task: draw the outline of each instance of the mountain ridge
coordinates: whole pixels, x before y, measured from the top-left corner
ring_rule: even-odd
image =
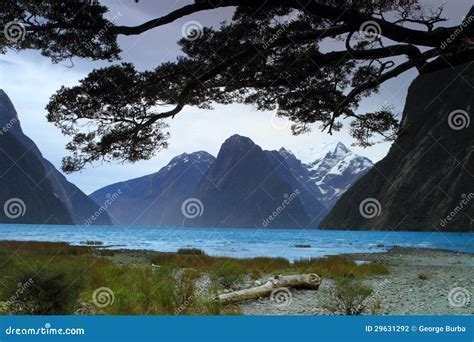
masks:
[[[375,168],[371,170],[357,182],[343,195],[322,223],[322,229],[426,230],[451,231],[474,231],[474,200],[465,200],[474,196],[473,182],[474,168],[474,125],[469,122],[469,115],[474,107],[473,87],[474,79],[474,62],[454,68],[418,76],[410,85],[401,123],[400,133],[386,157],[377,163]],[[372,208],[376,209],[372,215],[364,210],[364,204],[372,203]],[[432,94],[438,94],[434,100]]]
[[[113,204],[109,206],[108,211],[115,225],[154,226],[180,226],[183,219],[181,208],[182,202],[191,197],[197,184],[210,164],[215,158],[204,150],[192,153],[184,153],[175,157],[166,165],[156,172],[129,180],[115,183],[99,189],[88,195],[99,205],[104,205],[108,195],[116,193],[120,190],[121,194],[115,199]],[[131,212],[137,214],[132,216]]]
[[[86,224],[89,218],[95,215],[100,209],[93,201],[76,186],[68,181],[48,160],[44,158],[41,152],[34,142],[29,137],[25,135],[22,129],[18,114],[12,102],[6,93],[0,88],[0,124],[3,134],[9,134],[15,137],[17,141],[23,145],[27,151],[31,151],[41,163],[45,171],[45,175],[44,179],[48,180],[51,186],[50,191],[63,203],[72,219],[74,224]],[[99,215],[93,223],[100,225],[111,225],[112,223],[106,213],[103,215]]]
[[[307,164],[303,163],[290,151],[282,147],[278,150],[264,150],[247,137],[235,134],[224,141],[216,158],[204,151],[182,154],[173,158],[155,173],[112,184],[97,190],[89,196],[100,205],[106,201],[106,195],[120,190],[125,191],[108,210],[116,224],[129,225],[155,225],[203,227],[208,226],[283,228],[317,228],[319,223],[330,209],[331,201],[325,199],[325,195],[312,177],[314,173]],[[194,173],[187,178],[190,183],[187,189],[179,189],[173,199],[165,199],[172,195],[162,195],[163,189],[159,182],[169,183],[173,189],[175,181],[171,178],[182,174],[170,175],[165,173],[189,158],[191,163],[199,162],[199,157],[206,162],[201,169],[202,175]],[[201,210],[196,217],[186,217],[180,207],[186,200],[190,200],[197,209]],[[291,197],[291,203],[285,206],[286,211],[277,218],[267,219]],[[326,155],[330,155],[339,149],[345,149],[347,155],[363,158],[355,155],[340,142],[334,151],[327,151]],[[350,178],[346,183],[353,183],[357,177],[348,171]],[[128,214],[130,207],[138,214],[133,218]],[[158,177],[156,182],[149,181],[152,177]],[[127,187],[133,188],[133,191],[123,189]],[[155,214],[149,214],[152,207]],[[166,202],[168,206],[158,202]]]

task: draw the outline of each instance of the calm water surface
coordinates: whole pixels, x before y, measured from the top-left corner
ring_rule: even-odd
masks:
[[[474,253],[474,233],[403,232],[342,231],[296,230],[283,229],[273,230],[262,229],[208,228],[171,228],[129,227],[108,227],[41,225],[5,225],[0,225],[0,240],[12,240],[61,241],[77,244],[89,240],[101,241],[112,248],[143,249],[172,252],[180,248],[199,248],[211,255],[239,257],[253,257],[257,256],[284,257],[293,260],[302,258],[358,252],[374,252],[383,251],[394,245],[409,247],[416,247],[437,248],[465,252]],[[294,245],[311,245],[311,248],[299,248]]]

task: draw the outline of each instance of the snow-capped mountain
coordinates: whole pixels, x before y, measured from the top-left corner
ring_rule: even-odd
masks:
[[[181,208],[182,202],[193,196],[203,176],[215,159],[212,155],[203,151],[191,153],[184,153],[173,158],[168,164],[155,173],[138,178],[113,184],[100,189],[91,194],[90,198],[100,205],[105,207],[116,225],[135,226],[181,226],[183,219]],[[105,205],[111,194],[119,194],[111,205]]]
[[[370,169],[373,165],[372,161],[365,157],[356,155],[343,144],[339,142],[334,150],[329,152],[323,157],[318,159],[307,165],[311,178],[321,191],[324,196],[320,199],[327,205],[332,207],[342,194],[353,184]]]
[[[372,167],[373,163],[367,158],[355,154],[342,143],[340,141],[333,150],[328,151],[322,156],[309,163],[302,163],[289,151],[282,148],[279,152],[283,156],[297,178],[306,183],[308,187],[311,187],[318,198],[328,209],[331,208],[343,193]]]
[[[206,227],[247,227],[270,228],[316,228],[326,213],[325,206],[319,201],[310,187],[304,186],[295,173],[290,170],[283,156],[277,151],[270,151],[264,150],[247,137],[236,135],[232,135],[222,145],[216,159],[207,172],[197,189],[195,197],[200,199],[205,206],[205,210],[201,216],[186,222],[187,225]],[[267,218],[275,212],[275,217]]]
[[[216,158],[206,152],[185,153],[175,157],[156,173],[107,186],[89,195],[95,202],[106,207],[115,224],[136,226],[197,227],[254,227],[277,228],[316,228],[342,194],[360,177],[371,168],[372,162],[367,158],[355,155],[341,143],[310,163],[303,163],[291,152],[282,147],[279,151],[271,150],[264,150],[249,138],[234,134],[223,143]],[[191,198],[202,205],[202,210],[196,218],[183,215],[183,203]],[[105,205],[111,194],[119,194],[111,205]]]

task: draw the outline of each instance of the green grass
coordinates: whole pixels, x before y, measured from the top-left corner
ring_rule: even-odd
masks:
[[[378,308],[379,304],[374,304],[370,302],[370,297],[374,290],[364,285],[363,285],[361,281],[350,278],[337,278],[335,288],[330,291],[326,291],[323,304],[322,306],[331,313],[335,314],[352,316],[355,315],[360,315],[370,308],[375,311]]]
[[[229,260],[217,260],[210,269],[211,279],[222,287],[229,288],[243,281],[245,275],[245,271],[241,268],[237,262]]]
[[[40,314],[44,315],[57,314],[71,315],[85,305],[92,308],[92,313],[100,315],[176,315],[199,314],[203,315],[227,313],[227,309],[223,309],[208,301],[206,293],[197,293],[195,283],[201,273],[196,269],[181,269],[175,264],[169,262],[159,267],[145,266],[140,264],[118,265],[107,258],[93,253],[94,249],[84,246],[71,246],[65,243],[23,242],[7,241],[0,243],[0,281],[7,286],[0,286],[0,301],[9,303],[8,310],[2,314]],[[113,295],[113,303],[102,307],[94,305],[93,297],[96,289],[108,287]],[[29,279],[34,281],[19,294],[18,284],[28,283]]]
[[[352,260],[338,256],[330,256],[332,257],[315,258],[299,260],[294,263],[295,265],[301,273],[316,273],[322,277],[331,278],[349,277],[350,278],[362,278],[371,276],[388,274],[389,271],[386,265],[379,263],[372,263],[358,264]]]
[[[191,248],[182,249],[175,253],[157,253],[133,258],[126,254],[116,253],[104,254],[99,250],[89,246],[72,246],[66,243],[34,242],[0,241],[0,281],[6,286],[0,286],[0,302],[11,302],[8,310],[2,314],[72,314],[87,307],[86,313],[101,315],[195,315],[240,314],[239,310],[231,307],[222,307],[210,299],[216,292],[239,283],[246,277],[256,279],[266,276],[279,274],[316,273],[325,278],[359,278],[388,273],[387,267],[379,263],[371,263],[359,265],[352,261],[341,257],[330,257],[299,260],[292,263],[286,259],[262,257],[238,259],[208,256],[202,250]],[[113,294],[113,303],[102,307],[94,304],[93,297],[96,289],[107,287]],[[210,289],[199,289],[199,280],[205,273],[211,277],[212,285]],[[33,284],[18,296],[18,284],[26,282],[33,278]]]
[[[316,273],[324,277],[328,278],[349,277],[362,278],[375,275],[382,275],[390,273],[387,266],[380,263],[367,263],[359,265],[352,260],[339,256],[335,256],[320,258],[311,258],[298,260],[293,263],[284,258],[279,258],[259,257],[253,258],[235,259],[223,257],[214,257],[204,254],[193,254],[161,253],[151,256],[151,263],[158,265],[174,264],[182,268],[191,268],[199,270],[202,272],[207,272],[215,268],[215,264],[221,265],[237,263],[240,269],[255,279],[263,275],[268,274],[276,275],[282,273]]]

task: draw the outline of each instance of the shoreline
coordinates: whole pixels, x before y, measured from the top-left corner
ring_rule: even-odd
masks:
[[[373,289],[381,306],[376,314],[383,315],[474,315],[474,307],[472,303],[474,299],[474,254],[439,249],[395,247],[385,252],[367,253],[353,253],[339,255],[354,260],[373,262],[379,262],[388,266],[390,274],[373,276],[363,279],[363,283]],[[327,315],[331,313],[321,308],[321,291],[331,291],[334,285],[332,279],[323,279],[320,290],[315,293],[308,291],[293,291],[293,300],[291,305],[281,308],[276,308],[268,301],[264,299],[253,303],[246,303],[240,307],[244,315]]]
[[[423,247],[393,245],[393,246],[376,247],[384,250],[382,251],[378,250],[361,252],[345,253],[331,253],[315,256],[308,256],[308,258],[321,258],[335,256],[346,257],[354,261],[359,256],[366,257],[370,255],[381,255],[389,253],[408,251],[414,252],[419,251],[436,251],[443,252],[447,254],[462,254],[474,256],[474,251],[458,251],[444,248],[432,247]],[[65,241],[54,241],[32,240],[20,240],[0,239],[0,242],[44,243],[64,243],[76,247],[83,247],[95,249],[99,251],[108,251],[119,254],[147,255],[160,254],[173,254],[178,251],[162,251],[150,249],[134,248],[124,248],[124,245],[106,245],[84,244],[81,243],[75,244]],[[268,257],[264,255],[258,255],[247,257],[236,257],[227,255],[211,254],[207,254],[213,257],[219,257],[230,258],[239,260],[240,259]],[[306,247],[292,246],[295,248],[302,250],[314,248],[314,246]],[[283,256],[272,257],[273,258],[283,258],[290,260]],[[183,247],[186,248],[196,248],[194,247]]]
[[[415,247],[411,247],[391,246],[393,247],[388,247],[386,251],[361,252],[351,253],[329,254],[316,257],[317,258],[324,258],[338,256],[347,258],[356,261],[379,261],[381,257],[402,253],[408,255],[415,254],[419,252],[423,253],[436,252],[443,253],[447,255],[461,255],[472,256],[474,259],[474,253],[461,251],[455,251],[447,249],[437,248]],[[122,255],[139,256],[141,255],[146,256],[151,256],[155,254],[176,254],[178,251],[170,252],[157,251],[146,249],[128,249],[124,248],[116,249],[109,249],[98,246],[72,245],[74,246],[83,247],[88,247],[100,250],[109,251]],[[231,257],[224,255],[211,255],[209,256],[228,258],[239,260],[244,259],[249,259],[244,257],[240,258]],[[262,254],[254,257],[256,258],[265,257]],[[307,257],[311,259],[311,256]]]
[[[361,314],[396,315],[473,315],[474,311],[471,300],[474,295],[474,253],[431,248],[407,247],[394,246],[382,252],[347,253],[292,262],[281,258],[260,258],[240,259],[207,255],[197,249],[182,250],[175,252],[160,252],[143,249],[120,249],[112,250],[96,245],[73,245],[66,243],[51,243],[27,241],[0,240],[3,246],[12,246],[11,252],[26,253],[31,260],[37,260],[37,253],[43,253],[49,261],[54,254],[60,263],[64,254],[66,260],[86,256],[107,261],[106,268],[114,265],[130,270],[142,270],[149,269],[153,272],[157,272],[169,263],[175,263],[179,274],[184,271],[193,271],[195,288],[210,290],[212,265],[221,262],[236,264],[242,266],[241,280],[231,286],[219,289],[221,293],[259,286],[279,274],[286,275],[308,273],[316,273],[323,279],[319,290],[290,289],[290,301],[285,305],[278,305],[268,297],[251,300],[231,306],[230,310],[236,309],[241,315],[332,315],[323,303],[326,297],[335,291],[338,278],[350,278],[373,290],[368,299],[377,304],[376,311],[367,310]],[[458,291],[457,297],[452,295],[452,291]]]
[[[147,226],[130,226],[108,225],[79,225],[75,224],[71,225],[57,224],[49,224],[50,226],[82,228],[102,228],[106,229],[110,228],[141,229],[192,229],[228,229],[253,230],[280,231],[284,230],[295,231],[304,231],[308,230],[313,231],[336,232],[364,232],[368,233],[373,232],[373,233],[390,232],[392,231],[388,229],[381,229],[377,230],[369,229],[332,229],[310,228],[283,228],[279,227],[273,228],[263,228],[241,227],[169,227]],[[403,229],[395,231],[398,233],[436,233],[439,231],[433,230],[426,230],[420,229],[418,230]],[[14,224],[6,223],[0,223],[0,228],[3,226],[10,226],[14,225],[23,226],[34,226],[36,227],[43,226],[43,224],[29,223]],[[443,233],[472,234],[474,234],[474,230],[469,231],[463,230],[444,231]]]

